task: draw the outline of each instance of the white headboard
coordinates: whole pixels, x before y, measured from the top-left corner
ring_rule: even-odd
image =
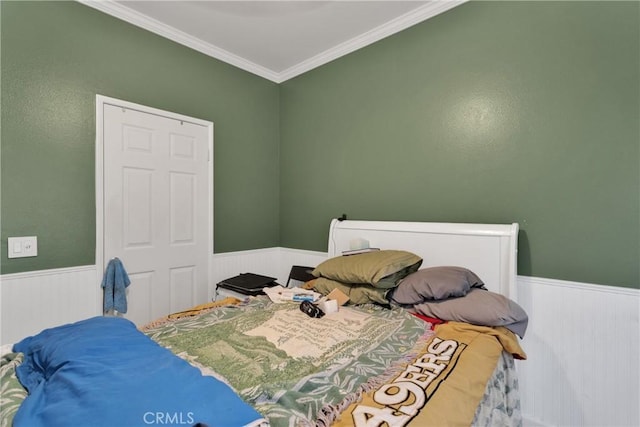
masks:
[[[355,239],[365,239],[369,241],[369,246],[384,249],[393,249],[410,251],[423,258],[422,268],[437,266],[458,266],[467,268],[477,274],[483,281],[488,289],[506,296],[517,302],[516,282],[517,268],[517,239],[519,227],[517,223],[509,224],[478,224],[446,223],[338,220],[333,219],[330,226],[328,250],[329,257],[340,256],[344,250],[349,250],[351,241]]]

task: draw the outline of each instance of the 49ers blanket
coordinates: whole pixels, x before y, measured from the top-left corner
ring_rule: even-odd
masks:
[[[520,346],[517,337],[504,327],[486,327],[454,322],[436,326],[436,335],[429,340],[417,357],[408,363],[404,371],[377,388],[364,394],[361,401],[350,405],[333,424],[333,426],[417,426],[421,427],[436,426],[468,426],[472,423],[476,409],[483,395],[487,383],[503,350],[509,352],[517,359],[526,359],[526,355]]]

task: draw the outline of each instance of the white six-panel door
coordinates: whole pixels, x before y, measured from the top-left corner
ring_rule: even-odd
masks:
[[[208,128],[201,125],[123,107],[105,104],[103,111],[104,188],[103,195],[104,202],[103,267],[114,257],[121,258],[132,284],[127,288],[128,311],[124,316],[140,325],[162,316],[206,301],[208,276],[209,222],[209,159]]]

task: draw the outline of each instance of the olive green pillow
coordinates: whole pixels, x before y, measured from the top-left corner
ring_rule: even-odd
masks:
[[[347,284],[324,278],[319,278],[312,281],[313,289],[323,295],[327,295],[336,288],[349,297],[348,304],[358,304],[377,303],[387,305],[389,302],[386,297],[387,289],[375,288],[369,285],[355,285]]]
[[[382,250],[354,255],[333,257],[323,262],[314,269],[312,273],[315,277],[321,277],[349,284],[367,284],[379,288],[388,289],[396,286],[397,282],[411,273],[417,271],[422,263],[422,258],[410,252],[398,250]]]

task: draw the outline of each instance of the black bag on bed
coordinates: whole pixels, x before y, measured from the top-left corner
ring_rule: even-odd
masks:
[[[250,295],[252,296],[264,294],[263,289],[265,287],[271,287],[279,285],[275,282],[276,278],[250,273],[243,273],[239,275],[222,281],[217,284],[217,287],[230,290],[245,295]]]

